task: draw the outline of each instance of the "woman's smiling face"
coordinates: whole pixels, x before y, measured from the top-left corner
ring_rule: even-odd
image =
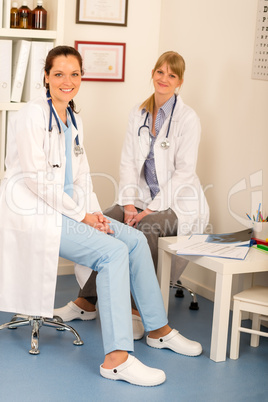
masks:
[[[182,80],[179,79],[178,75],[174,73],[170,69],[167,63],[165,63],[159,68],[155,70],[157,71],[152,71],[152,77],[155,90],[155,92],[159,94],[160,95],[164,95],[168,98],[170,98],[174,93],[175,89],[179,87],[182,83]]]
[[[60,106],[68,107],[67,106],[71,99],[73,99],[77,93],[80,87],[81,81],[81,71],[79,63],[76,57],[72,55],[66,56],[62,55],[55,58],[51,69],[49,74],[45,73],[45,81],[49,86],[49,90],[51,95],[52,101],[55,107]]]

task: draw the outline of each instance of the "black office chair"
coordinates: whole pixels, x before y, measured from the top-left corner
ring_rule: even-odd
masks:
[[[189,309],[194,310],[198,310],[199,308],[198,302],[197,301],[196,294],[189,288],[183,285],[182,284],[180,280],[179,280],[175,283],[170,282],[170,287],[175,288],[177,288],[177,290],[175,294],[175,297],[182,298],[184,297],[184,293],[183,290],[185,290],[189,292],[192,298],[192,300],[190,304]]]
[[[73,342],[73,344],[79,346],[84,344],[76,330],[70,326],[64,323],[60,317],[56,316],[52,318],[46,318],[38,316],[30,316],[18,314],[15,314],[12,318],[10,322],[0,325],[0,330],[5,329],[3,328],[15,329],[20,326],[28,325],[32,326],[31,345],[31,349],[29,351],[30,354],[36,355],[40,353],[39,348],[39,329],[43,326],[47,326],[57,328],[55,329],[63,331],[66,330],[72,332],[76,338]]]

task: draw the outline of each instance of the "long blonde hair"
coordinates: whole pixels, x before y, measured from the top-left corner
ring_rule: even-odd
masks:
[[[160,56],[157,61],[152,72],[152,76],[154,75],[155,71],[159,69],[165,62],[173,73],[177,75],[180,81],[182,81],[184,76],[185,68],[185,62],[182,56],[176,52],[172,51],[167,51]],[[155,102],[154,94],[153,94],[141,104],[140,109],[145,109],[147,112],[152,113],[154,108]]]

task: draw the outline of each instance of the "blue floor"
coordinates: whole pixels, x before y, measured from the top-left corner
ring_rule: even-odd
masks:
[[[256,348],[249,347],[249,334],[241,334],[240,358],[235,361],[227,358],[226,362],[218,363],[211,361],[209,357],[213,303],[199,296],[199,311],[188,310],[191,298],[187,293],[183,299],[174,298],[175,290],[171,288],[169,314],[169,322],[171,326],[180,330],[183,335],[201,342],[204,351],[202,355],[195,358],[180,356],[168,350],[156,350],[147,346],[144,339],[135,342],[135,355],[148,365],[164,369],[168,380],[160,386],[150,388],[134,386],[123,382],[106,380],[99,375],[99,366],[103,360],[103,353],[99,318],[89,322],[75,321],[71,323],[79,333],[84,342],[84,346],[73,346],[74,336],[69,332],[61,332],[43,326],[40,331],[40,355],[36,356],[29,355],[31,330],[29,326],[21,327],[16,330],[3,329],[0,333],[0,401],[7,402],[58,401],[121,402],[175,401],[194,402],[203,401],[207,402],[236,401],[251,402],[268,401],[268,338],[260,337],[260,347]],[[78,288],[73,275],[58,277],[55,307],[59,307],[77,296]],[[10,320],[10,314],[0,312],[0,325]]]

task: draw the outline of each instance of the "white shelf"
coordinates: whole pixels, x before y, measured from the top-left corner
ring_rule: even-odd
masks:
[[[13,102],[9,103],[0,103],[0,111],[15,111],[20,110],[20,109],[25,103],[26,102],[15,103],[17,102]]]
[[[32,40],[37,39],[41,39],[56,40],[58,35],[57,31],[50,30],[22,29],[17,29],[1,28],[0,31],[0,37],[11,38],[30,39]]]

